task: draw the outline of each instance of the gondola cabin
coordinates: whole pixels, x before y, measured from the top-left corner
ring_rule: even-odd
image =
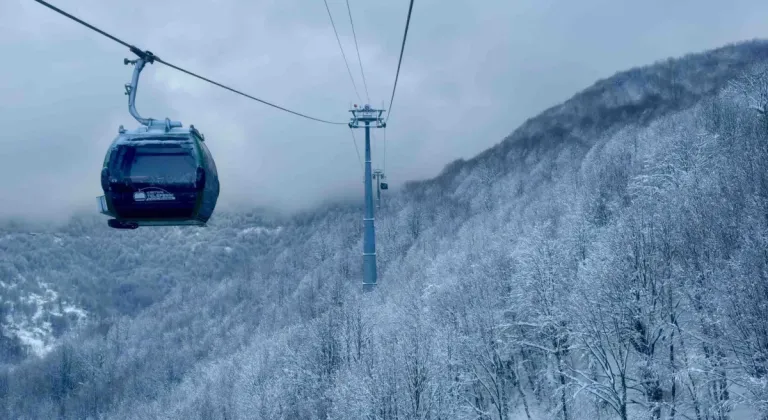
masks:
[[[162,226],[189,225],[204,226],[213,213],[219,194],[219,182],[216,167],[211,154],[204,142],[204,136],[192,126],[183,129],[178,123],[171,125],[169,121],[150,120],[150,124],[129,132],[120,127],[118,138],[114,140],[105,157],[101,174],[101,185],[105,195],[98,199],[100,213],[114,217],[107,222],[112,228],[134,229],[140,226]]]
[[[381,190],[388,190],[388,183],[384,182],[383,181],[380,185]]]

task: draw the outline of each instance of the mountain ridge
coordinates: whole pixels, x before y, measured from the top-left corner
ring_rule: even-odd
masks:
[[[713,95],[723,88],[732,74],[742,71],[758,62],[768,62],[768,39],[757,39],[724,45],[715,49],[659,60],[653,63],[617,72],[612,76],[599,80],[560,103],[546,109],[535,116],[527,119],[500,142],[469,159],[457,159],[447,164],[437,176],[431,179],[406,182],[406,191],[421,184],[444,183],[443,177],[451,178],[462,170],[467,170],[489,159],[499,159],[503,155],[503,162],[511,163],[518,159],[523,159],[533,148],[543,144],[554,146],[563,141],[570,140],[587,148],[592,147],[596,138],[605,135],[605,131],[612,128],[611,118],[605,118],[607,113],[618,114],[629,123],[645,124],[663,115],[689,107],[704,97]],[[584,109],[601,108],[593,103],[598,96],[609,94],[621,85],[618,98],[629,99],[626,103],[621,102],[618,107],[609,107],[594,115],[585,115],[575,112]],[[675,76],[669,81],[659,80],[662,86],[643,85],[639,79],[653,79],[647,76],[660,76],[651,72],[665,71]],[[690,73],[696,73],[695,87],[678,84],[675,80],[692,78]],[[559,124],[548,128],[547,121],[564,118],[572,124],[568,128]],[[702,62],[708,68],[716,67],[717,72],[702,75],[699,66]],[[670,104],[659,93],[667,93],[674,101],[668,109],[661,106]],[[574,125],[580,128],[577,134],[568,136],[567,133],[574,131]],[[603,121],[602,126],[593,124],[594,120]],[[521,155],[512,155],[513,151],[522,151]],[[652,93],[645,97],[641,93]],[[595,131],[603,131],[597,136]]]
[[[360,294],[362,232],[358,205],[329,205],[272,224],[235,213],[221,213],[208,230],[162,229],[116,234],[95,217],[72,219],[63,242],[91,261],[97,272],[81,276],[99,287],[91,295],[111,297],[120,315],[104,317],[99,328],[72,331],[50,353],[0,372],[0,412],[11,418],[168,418],[181,419],[298,418],[315,419],[490,418],[663,418],[674,416],[721,418],[768,418],[768,395],[762,387],[768,368],[762,292],[765,262],[759,251],[768,247],[768,147],[755,114],[720,89],[751,66],[766,62],[766,42],[752,41],[694,55],[682,61],[617,73],[633,76],[605,79],[523,124],[502,142],[467,161],[455,161],[433,179],[410,183],[402,194],[387,195],[377,216],[380,283],[374,295]],[[30,253],[35,244],[53,243],[47,236],[3,248],[26,271],[46,254]],[[59,252],[51,260],[65,269],[74,266]],[[80,284],[76,270],[61,281]],[[714,111],[730,124],[713,124]],[[713,112],[702,102],[710,99],[719,105]]]

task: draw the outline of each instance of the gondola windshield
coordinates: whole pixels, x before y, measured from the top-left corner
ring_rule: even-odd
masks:
[[[117,179],[128,179],[134,183],[169,184],[194,183],[197,164],[191,145],[169,144],[155,144],[136,146],[122,145],[114,152],[110,167],[115,168],[114,175]]]

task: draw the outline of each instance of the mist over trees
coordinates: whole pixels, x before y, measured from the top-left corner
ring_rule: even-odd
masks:
[[[207,229],[161,229],[115,234],[98,218],[78,217],[66,227],[36,239],[0,242],[3,281],[39,277],[55,286],[59,294],[89,311],[89,321],[67,330],[45,357],[19,357],[12,336],[2,335],[3,365],[0,375],[0,417],[80,419],[531,419],[622,419],[768,420],[768,121],[766,117],[768,43],[755,41],[623,72],[528,121],[503,142],[472,160],[454,162],[433,180],[408,184],[400,193],[385,196],[376,220],[381,279],[376,294],[361,294],[361,211],[352,205],[327,206],[292,218],[269,219],[241,214],[218,214]],[[64,248],[45,238],[55,234],[64,241]]]

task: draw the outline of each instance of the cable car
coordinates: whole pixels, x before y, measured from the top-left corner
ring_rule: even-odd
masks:
[[[113,217],[107,222],[110,227],[118,229],[135,229],[141,226],[179,226],[184,225],[205,226],[214,211],[219,193],[219,181],[214,159],[204,142],[206,138],[193,126],[184,129],[181,123],[167,119],[160,121],[140,117],[135,108],[135,98],[139,75],[146,62],[153,62],[151,54],[133,61],[125,60],[125,64],[135,64],[132,82],[126,86],[126,93],[129,97],[129,112],[143,125],[133,131],[127,131],[121,126],[118,134],[106,154],[101,173],[101,185],[105,195],[98,198],[98,205],[101,213]]]
[[[381,182],[380,186],[381,190],[388,190],[388,183],[384,182]]]

